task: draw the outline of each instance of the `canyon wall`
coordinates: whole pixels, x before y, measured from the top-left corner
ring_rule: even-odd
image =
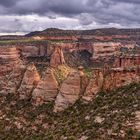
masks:
[[[114,63],[114,67],[126,67],[139,66],[140,64],[140,55],[138,54],[136,55],[125,55],[116,57]]]
[[[28,62],[32,62],[32,60],[39,60],[47,62],[52,66],[56,66],[59,64],[63,64],[65,63],[71,67],[77,67],[80,65],[82,65],[86,67],[90,66],[91,67],[103,67],[104,63],[107,63],[111,65],[111,66],[116,64],[114,64],[116,58],[122,56],[123,53],[127,54],[135,52],[134,54],[136,54],[140,51],[135,51],[140,48],[138,46],[137,47],[135,42],[131,42],[109,41],[95,41],[83,39],[80,39],[79,37],[78,41],[60,41],[60,40],[56,42],[51,41],[51,42],[48,41],[29,42],[25,44],[20,43],[15,46],[19,51],[20,53],[21,58],[26,59],[28,64]],[[56,60],[55,57],[59,57]],[[60,53],[57,52],[59,51]]]
[[[103,91],[107,91],[114,90],[120,87],[122,87],[128,85],[132,83],[139,83],[140,81],[140,67],[134,68],[136,67],[127,68],[123,68],[117,67],[119,68],[103,69],[94,69],[93,72],[92,77],[90,81],[88,86],[87,87],[85,92],[83,98],[85,101],[89,101],[96,96],[98,92]]]
[[[25,68],[22,61],[20,59],[19,51],[15,48],[17,47],[11,46],[1,46],[0,49],[0,93],[2,94],[15,93],[16,89],[17,89],[19,84],[22,79],[22,74]]]
[[[120,57],[116,58],[113,69],[111,66],[104,65],[104,68],[92,68],[92,73],[89,81],[83,67],[79,67],[79,69],[75,68],[69,68],[68,74],[63,80],[57,79],[54,70],[56,70],[59,65],[66,65],[65,57],[66,49],[62,44],[55,44],[57,45],[50,49],[50,66],[48,66],[41,76],[38,70],[34,63],[26,63],[22,59],[22,55],[19,49],[14,46],[4,46],[0,47],[0,64],[1,62],[0,69],[1,69],[0,74],[0,94],[9,94],[7,93],[17,94],[20,100],[30,100],[34,105],[38,105],[50,102],[54,102],[54,112],[58,112],[63,110],[74,104],[77,100],[81,98],[85,101],[89,101],[95,97],[100,91],[104,91],[113,90],[120,87],[127,85],[134,82],[140,82],[140,56],[136,55],[132,57],[126,57],[122,58]],[[111,45],[112,50],[115,54],[115,51],[120,44],[115,45]],[[100,49],[88,49],[89,52],[93,51],[93,53],[100,51]],[[106,44],[105,50],[108,50],[110,44]],[[87,48],[83,46],[81,50],[85,50]],[[103,44],[102,43],[98,44],[102,48]],[[72,49],[70,52],[77,51]],[[79,47],[78,45],[74,47]],[[61,83],[58,81],[61,80]],[[72,61],[71,59],[68,60]]]

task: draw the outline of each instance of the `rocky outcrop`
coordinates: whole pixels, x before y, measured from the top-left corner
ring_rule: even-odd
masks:
[[[18,92],[21,100],[22,99],[30,99],[33,91],[34,89],[34,87],[35,89],[37,85],[40,80],[40,77],[36,68],[33,63],[32,63],[28,65],[23,77],[22,81],[19,87]]]
[[[47,56],[47,43],[45,44],[41,45],[43,44],[39,45],[24,45],[18,46],[16,47],[20,50],[21,54],[24,58],[33,57]]]
[[[22,73],[24,70],[24,66],[21,60],[20,59],[19,51],[15,48],[17,47],[11,46],[1,46],[0,49],[0,93],[5,94],[11,93],[15,93],[16,90],[22,77]]]
[[[23,46],[19,49],[21,49],[21,53],[23,57],[29,57],[34,56],[38,56],[39,50],[39,48],[35,46]]]
[[[97,93],[101,91],[103,87],[103,85],[104,79],[103,74],[100,69],[95,69],[93,70],[93,74],[92,78],[91,78],[89,83],[84,94],[82,98],[84,101],[91,101],[94,96],[98,94]]]
[[[123,68],[115,68],[113,69],[109,69],[108,72],[104,70],[105,71],[101,70],[103,69],[93,70],[93,76],[90,81],[88,86],[87,87],[83,97],[82,98],[86,101],[90,101],[98,92],[103,91],[108,91],[128,85],[132,83],[139,83],[140,81],[140,77],[139,73],[136,69],[136,68],[125,69]]]
[[[80,66],[78,67],[80,78],[80,96],[82,97],[84,94],[87,86],[89,82],[88,78],[87,77],[84,72],[84,67]]]
[[[129,67],[135,66],[139,66],[140,64],[140,55],[139,54],[135,55],[134,54],[132,55],[127,55],[119,56],[115,58],[114,67],[123,67],[121,68],[126,67],[128,68]]]
[[[54,101],[57,95],[58,91],[58,84],[53,74],[53,73],[52,69],[48,68],[47,71],[46,71],[44,76],[40,81],[38,85],[34,91],[33,90],[32,97],[33,103],[37,105],[48,102]]]
[[[71,71],[66,80],[65,79],[61,86],[60,90],[57,96],[55,101],[54,112],[56,112],[61,111],[65,109],[76,102],[76,100],[80,99],[79,98],[80,92],[80,76],[78,71],[74,70],[72,71]]]
[[[57,67],[59,65],[65,64],[65,61],[63,53],[61,47],[57,46],[56,46],[54,51],[52,55],[51,54],[50,66],[53,67]]]

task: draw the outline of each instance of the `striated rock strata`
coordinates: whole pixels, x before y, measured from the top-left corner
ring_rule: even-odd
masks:
[[[16,90],[21,80],[23,71],[24,71],[24,66],[21,60],[20,59],[19,51],[14,47],[12,46],[4,46],[2,47],[1,45],[0,50],[0,93],[5,94],[11,93],[15,93]]]
[[[52,55],[51,54],[50,66],[53,67],[57,67],[59,65],[65,64],[65,61],[64,56],[62,50],[59,46],[56,46],[54,51]]]
[[[75,101],[79,99],[80,89],[80,76],[78,71],[75,70],[71,71],[66,80],[65,79],[61,86],[60,90],[55,101],[54,112],[56,112],[61,111],[65,109],[71,105],[75,103]]]
[[[58,91],[58,84],[53,74],[53,72],[50,68],[48,69],[47,70],[44,77],[40,80],[38,85],[34,91],[33,90],[32,96],[33,102],[38,105],[39,104],[44,103],[42,102],[47,102],[54,101],[57,95]]]
[[[27,68],[25,72],[20,86],[18,90],[19,96],[20,94],[20,99],[27,99],[31,98],[31,94],[34,89],[37,85],[40,80],[40,77],[36,68],[32,62],[31,65],[30,63],[28,67],[27,65]]]
[[[102,90],[103,86],[104,79],[103,74],[102,72],[97,69],[93,70],[92,78],[91,78],[89,83],[84,94],[82,98],[86,101],[90,101],[92,98],[94,96],[99,92]]]
[[[104,71],[100,69],[94,70],[93,71],[93,75],[90,81],[88,87],[87,85],[86,92],[84,94],[83,99],[87,101],[91,100],[96,94],[102,90],[103,91],[108,91],[128,85],[132,83],[139,83],[140,81],[140,77],[139,73],[140,71],[134,68],[129,69],[119,68],[114,68],[110,69],[109,68],[108,72],[104,70]]]

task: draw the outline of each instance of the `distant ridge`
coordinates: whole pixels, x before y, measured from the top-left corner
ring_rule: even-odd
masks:
[[[70,36],[75,35],[73,36],[78,35],[99,35],[103,36],[110,35],[134,35],[132,34],[136,35],[140,35],[140,28],[135,28],[125,29],[109,28],[94,29],[88,30],[66,30],[55,28],[50,28],[46,29],[42,31],[38,31],[32,32],[28,34],[24,35],[27,37],[38,36]]]

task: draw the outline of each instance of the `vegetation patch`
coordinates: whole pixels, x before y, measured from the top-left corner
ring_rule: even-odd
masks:
[[[58,66],[55,70],[54,68],[54,74],[56,79],[60,86],[62,83],[67,77],[71,69],[71,68],[66,65],[62,65]]]
[[[111,92],[102,92],[97,95],[94,100],[86,104],[79,100],[71,107],[70,107],[63,112],[57,113],[53,113],[53,103],[44,104],[38,107],[34,107],[29,101],[19,101],[17,97],[13,95],[1,96],[0,99],[0,140],[17,140],[15,139],[23,140],[77,140],[81,139],[92,140],[139,140],[139,133],[134,128],[135,116],[135,112],[140,110],[140,84],[131,84],[131,85],[120,88]]]

